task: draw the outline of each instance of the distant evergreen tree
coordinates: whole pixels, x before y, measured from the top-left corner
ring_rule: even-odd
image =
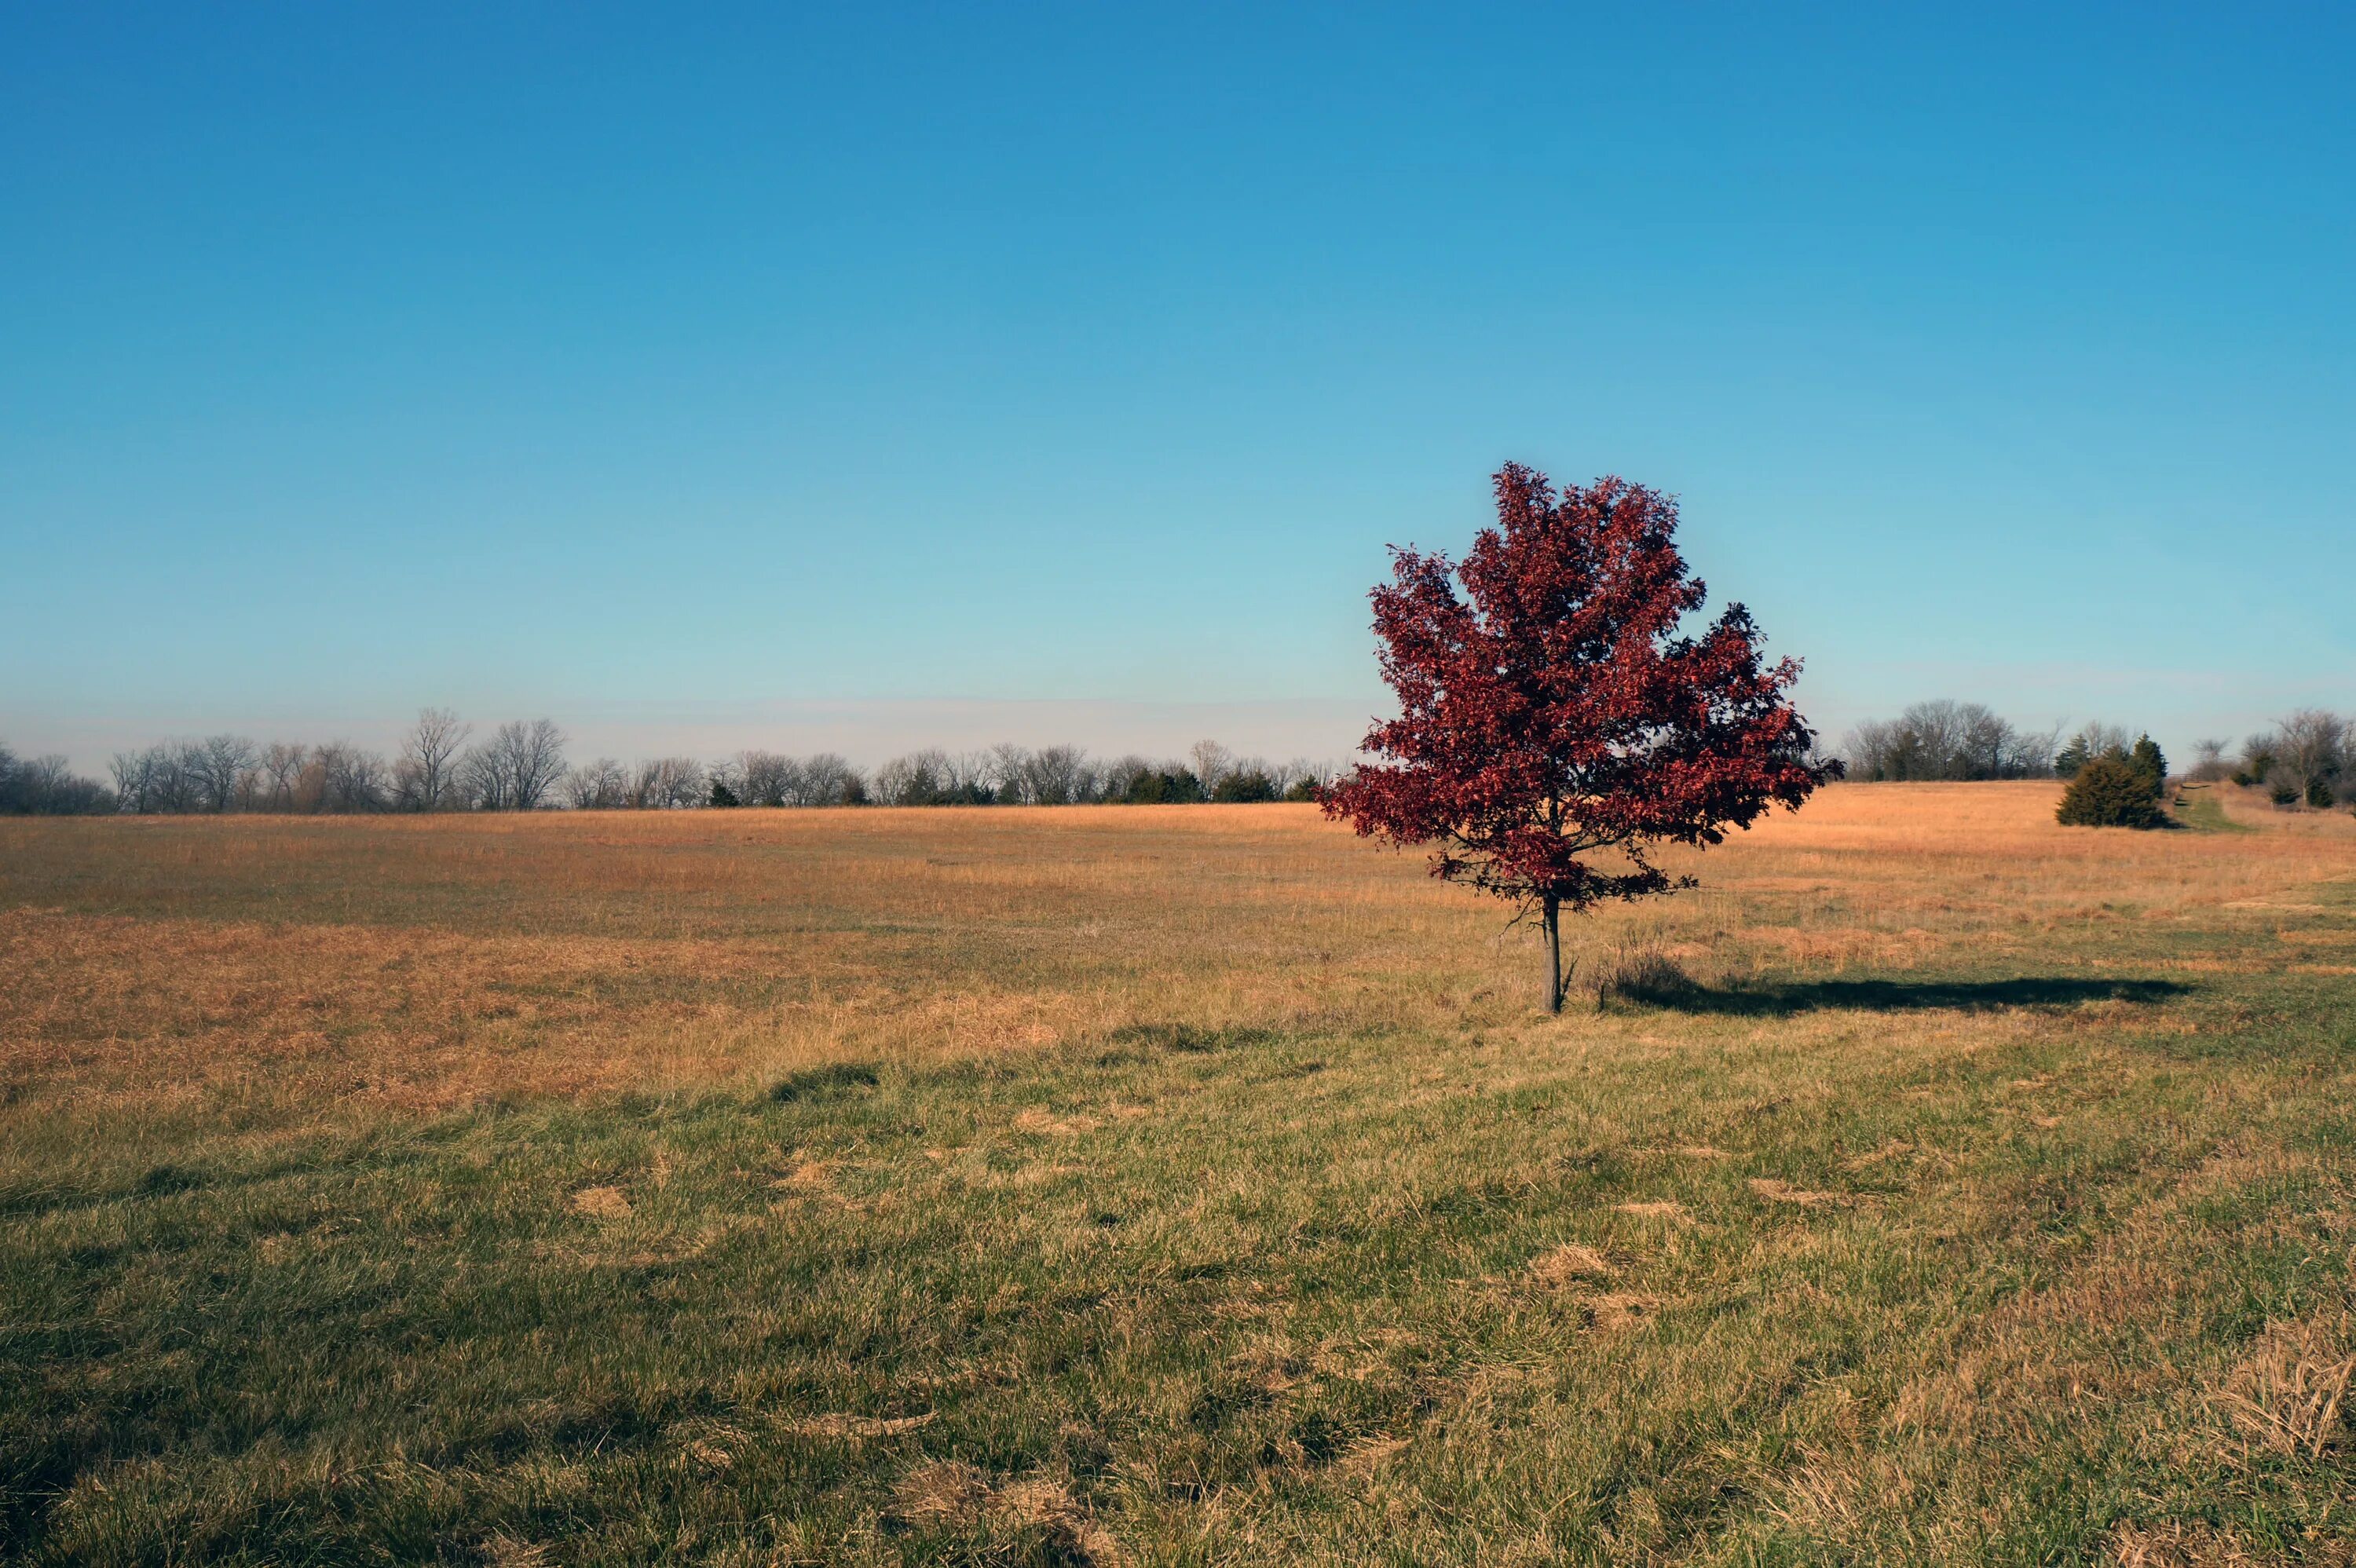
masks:
[[[1190,768],[1179,767],[1173,769],[1151,770],[1140,773],[1130,781],[1121,798],[1128,804],[1192,804],[1203,801],[1206,797],[1197,776]]]
[[[2128,758],[2113,752],[2088,760],[2072,780],[2057,811],[2057,820],[2063,825],[2155,828],[2167,825],[2157,795],[2145,773]]]
[[[711,780],[708,805],[718,808],[738,807],[741,804],[740,797],[723,778],[715,777]]]
[[[2055,775],[2063,780],[2073,780],[2091,759],[2088,747],[2083,735],[2074,737],[2054,756]]]
[[[1269,802],[1278,800],[1280,793],[1275,779],[1265,772],[1256,769],[1247,769],[1228,773],[1221,777],[1211,792],[1211,800],[1225,804]]]
[[[2157,798],[2163,793],[2167,773],[2166,760],[2159,747],[2147,733],[2139,736],[2127,759],[2130,764],[2147,779],[2152,795]]]

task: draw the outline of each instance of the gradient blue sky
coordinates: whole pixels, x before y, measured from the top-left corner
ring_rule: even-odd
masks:
[[[2182,744],[2308,700],[2356,708],[2356,10],[2245,7],[1278,7],[16,6],[0,19],[0,737],[93,765],[129,740],[210,730],[383,741],[418,704],[560,720],[591,751],[838,746],[871,761],[909,743],[1010,739],[1174,750],[1205,732],[1278,754],[1343,755],[1379,703],[1363,597],[1394,541],[1456,549],[1483,519],[1488,472],[1515,457],[1570,478],[1618,471],[1682,496],[1688,558],[1808,666],[1802,703],[1828,730],[1925,695],[1981,699],[2031,723],[2101,716]]]

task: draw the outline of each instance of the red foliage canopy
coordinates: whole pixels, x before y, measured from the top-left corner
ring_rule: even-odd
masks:
[[[1661,842],[1714,846],[1729,827],[1747,827],[1776,801],[1794,808],[1839,766],[1810,761],[1813,733],[1783,697],[1801,667],[1791,659],[1762,668],[1757,629],[1743,606],[1732,603],[1697,638],[1677,630],[1707,597],[1673,542],[1678,512],[1671,496],[1612,477],[1557,495],[1545,475],[1511,464],[1494,476],[1498,527],[1482,531],[1459,566],[1440,554],[1394,549],[1394,581],[1371,592],[1383,674],[1401,702],[1401,716],[1370,730],[1362,749],[1378,758],[1323,793],[1325,812],[1401,845],[1438,843],[1431,871],[1545,910],[1550,935],[1556,911],[1693,885],[1652,865],[1647,851]],[[1618,864],[1597,867],[1582,857],[1616,848]]]

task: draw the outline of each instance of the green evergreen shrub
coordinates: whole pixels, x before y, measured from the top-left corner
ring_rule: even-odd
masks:
[[[1173,770],[1157,770],[1140,773],[1130,781],[1121,799],[1127,804],[1194,804],[1205,798],[1199,779],[1192,770],[1181,767]]]
[[[2127,759],[2112,753],[2089,759],[2072,780],[2057,812],[2057,820],[2063,825],[2155,828],[2165,826],[2168,820],[2147,774]]]
[[[1274,801],[1280,797],[1275,780],[1263,771],[1250,770],[1229,773],[1220,777],[1212,793],[1211,799],[1217,803],[1258,803]]]

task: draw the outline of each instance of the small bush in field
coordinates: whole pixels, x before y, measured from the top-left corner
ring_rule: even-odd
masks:
[[[2113,754],[2091,758],[2071,782],[2055,816],[2062,825],[2151,828],[2162,827],[2167,821],[2148,775],[2125,757]]]
[[[2336,803],[2336,794],[2332,780],[2319,776],[2310,780],[2307,785],[2306,796],[2308,805],[2319,808],[2328,808]]]
[[[2278,781],[2268,786],[2269,800],[2279,808],[2296,805],[2299,798],[2299,791],[2293,784]]]

